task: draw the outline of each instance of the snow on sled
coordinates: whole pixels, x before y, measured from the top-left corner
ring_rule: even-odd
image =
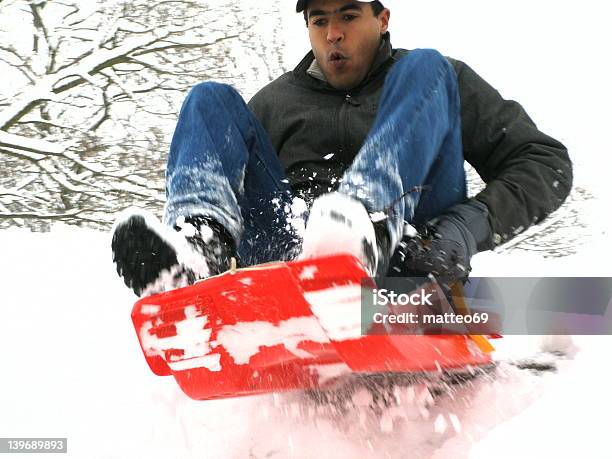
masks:
[[[361,325],[361,291],[363,282],[372,283],[360,262],[352,256],[339,255],[325,258],[268,264],[242,270],[233,271],[201,281],[191,286],[140,299],[133,308],[132,319],[148,365],[156,375],[173,375],[182,390],[192,399],[214,399],[288,390],[320,388],[341,374],[402,373],[436,372],[491,365],[488,341],[483,336],[381,334],[363,335]]]

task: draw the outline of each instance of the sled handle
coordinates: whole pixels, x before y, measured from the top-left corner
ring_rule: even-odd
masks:
[[[462,284],[461,286],[459,282],[455,282],[451,287],[451,291],[456,305],[457,312],[464,315],[469,313],[469,308],[464,300]],[[471,340],[475,343],[482,352],[487,354],[496,351],[494,347],[486,337],[482,335],[468,335]]]

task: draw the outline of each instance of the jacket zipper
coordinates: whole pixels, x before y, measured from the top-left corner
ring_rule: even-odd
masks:
[[[343,103],[341,107],[341,116],[342,134],[340,138],[341,140],[341,149],[343,153],[348,150],[348,116],[350,105],[351,95],[347,93],[345,95]]]

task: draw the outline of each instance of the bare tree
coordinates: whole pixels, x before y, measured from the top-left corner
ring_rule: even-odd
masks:
[[[253,29],[259,17],[254,1],[239,5],[231,1],[160,1],[132,0],[94,1],[0,0],[0,72],[9,83],[0,86],[0,226],[27,225],[44,228],[47,222],[57,220],[105,227],[112,221],[112,213],[132,203],[159,209],[164,199],[163,176],[167,146],[181,101],[189,87],[200,80],[211,79],[226,81],[239,86],[255,76],[246,77],[245,73],[267,71],[262,83],[272,78],[280,69],[270,66],[263,55],[269,53]]]

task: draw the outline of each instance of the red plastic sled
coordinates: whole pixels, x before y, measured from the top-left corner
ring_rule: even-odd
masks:
[[[144,298],[135,303],[132,318],[143,352],[152,371],[157,375],[173,375],[182,390],[192,399],[212,399],[294,389],[317,388],[341,374],[390,372],[415,373],[460,369],[469,366],[484,366],[492,363],[486,338],[451,335],[402,335],[362,336],[360,326],[361,281],[368,277],[358,260],[350,256],[341,255],[324,258],[266,265],[228,273],[202,281],[188,287]]]

